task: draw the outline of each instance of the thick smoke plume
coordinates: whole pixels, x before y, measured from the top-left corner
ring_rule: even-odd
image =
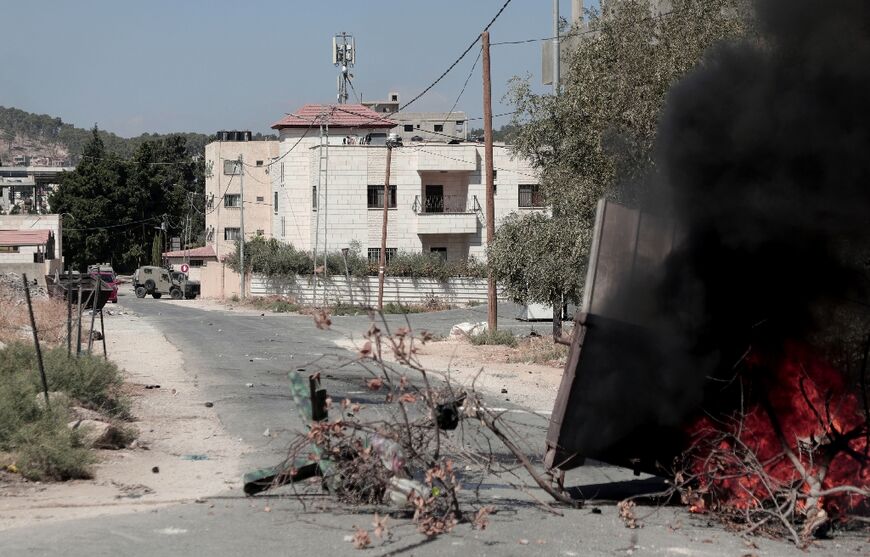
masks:
[[[659,311],[690,336],[695,352],[731,363],[752,343],[804,339],[824,325],[818,317],[830,318],[825,309],[866,298],[865,267],[870,237],[870,3],[862,0],[844,0],[827,4],[802,0],[760,0],[755,7],[760,39],[718,47],[706,57],[701,67],[672,89],[659,129],[659,161],[664,180],[656,198],[669,201],[675,218],[686,234],[686,242],[669,263],[668,276],[659,290]]]

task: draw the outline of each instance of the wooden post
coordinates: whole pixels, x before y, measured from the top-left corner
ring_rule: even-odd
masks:
[[[494,240],[495,217],[494,212],[494,175],[493,152],[492,110],[491,87],[490,62],[490,40],[488,31],[483,31],[482,36],[482,63],[483,85],[484,125],[485,155],[486,204],[486,240],[487,250],[491,246]],[[494,332],[497,328],[497,300],[496,285],[491,265],[487,265],[488,271],[488,330]]]
[[[71,269],[67,267],[66,295],[67,301],[67,343],[68,357],[71,357],[71,345],[72,323],[72,290]]]
[[[99,297],[102,291],[102,282],[98,272],[94,278],[94,287],[92,296],[90,297],[91,301],[91,321],[89,330],[88,349],[88,354],[92,354],[93,338],[93,334],[97,310],[96,307],[99,302]]]
[[[76,350],[77,357],[81,354],[81,327],[82,305],[82,286],[81,273],[77,280],[77,291],[78,295],[77,308],[77,352]]]
[[[107,353],[106,340],[104,326],[103,310],[100,308],[101,326],[101,335],[104,354],[104,359],[108,360]]]
[[[23,283],[25,292],[25,296],[34,340],[34,344],[37,358],[38,368],[40,373],[46,405],[47,408],[50,408],[47,379],[44,367],[35,319],[32,306],[27,275],[23,273]]]
[[[387,146],[386,171],[384,189],[383,207],[382,230],[381,247],[379,255],[378,284],[378,310],[383,311],[383,294],[385,274],[388,221],[388,213],[390,197],[389,192],[392,145],[388,140]]]

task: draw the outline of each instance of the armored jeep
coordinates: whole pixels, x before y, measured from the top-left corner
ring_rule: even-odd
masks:
[[[187,275],[183,273],[156,266],[144,266],[137,269],[133,276],[133,287],[138,298],[143,298],[150,294],[153,298],[158,299],[167,294],[173,299],[194,299],[200,292],[200,285],[198,281],[188,280]]]

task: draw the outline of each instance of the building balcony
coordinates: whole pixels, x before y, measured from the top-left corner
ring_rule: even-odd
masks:
[[[430,195],[426,196],[416,196],[413,209],[417,216],[417,234],[469,234],[477,232],[479,223],[478,213],[482,210],[476,196],[457,196]]]
[[[467,145],[434,145],[426,144],[425,147],[416,148],[418,157],[416,168],[419,172],[430,172],[434,171],[443,172],[457,171],[474,172],[479,169],[479,164],[476,147]]]

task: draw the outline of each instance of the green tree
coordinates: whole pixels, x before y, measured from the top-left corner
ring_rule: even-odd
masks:
[[[564,296],[568,301],[579,302],[585,277],[585,258],[588,254],[598,198],[607,197],[627,203],[636,202],[655,173],[653,154],[657,125],[669,88],[703,60],[703,52],[720,41],[738,38],[747,32],[749,20],[745,0],[674,0],[672,13],[653,18],[653,2],[646,0],[602,0],[600,12],[591,14],[588,32],[584,32],[568,61],[568,73],[561,96],[534,93],[528,78],[513,78],[507,97],[516,110],[511,123],[516,127],[511,139],[516,153],[529,159],[540,174],[541,190],[551,208],[551,216],[529,215],[508,220],[497,231],[496,240],[490,251],[490,261],[496,276],[508,293],[518,301],[550,304]],[[511,240],[524,247],[512,251]]]
[[[68,213],[71,217],[64,217],[64,255],[74,267],[83,270],[88,264],[106,261],[116,262],[119,246],[113,231],[115,226],[130,221],[130,212],[124,201],[127,179],[125,168],[114,156],[107,153],[96,126],[92,131],[91,141],[84,148],[84,157],[74,172],[64,174],[58,187],[50,199],[50,205],[56,213]]]
[[[152,242],[151,255],[151,265],[158,266],[162,266],[162,242],[160,233],[155,234]]]

